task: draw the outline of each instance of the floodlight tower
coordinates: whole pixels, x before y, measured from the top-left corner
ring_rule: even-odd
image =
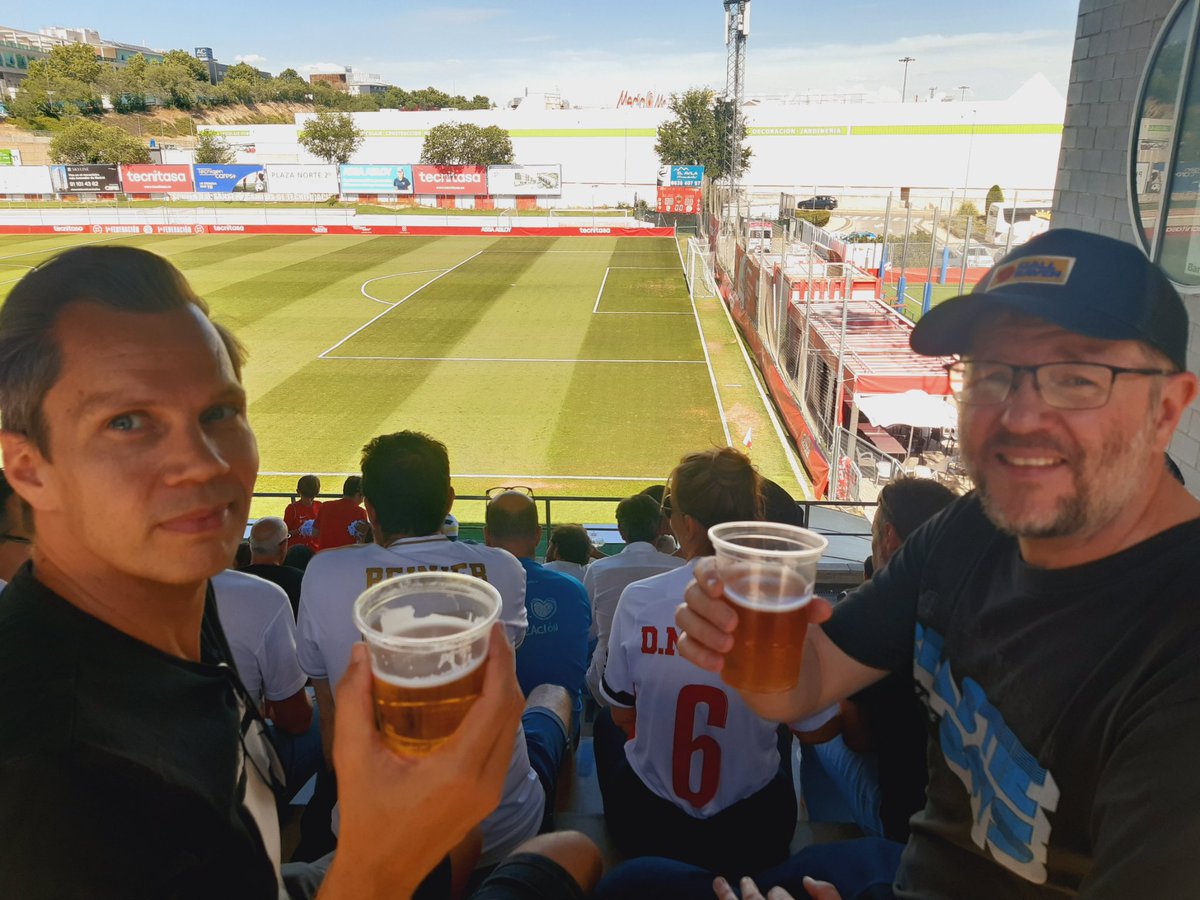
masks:
[[[751,0],[723,0],[725,15],[725,40],[727,48],[727,68],[725,98],[731,105],[732,120],[729,131],[726,152],[729,165],[728,181],[731,198],[736,194],[737,178],[737,162],[740,158],[740,150],[743,136],[741,128],[741,113],[744,97],[744,85],[746,54],[746,43],[749,33]]]

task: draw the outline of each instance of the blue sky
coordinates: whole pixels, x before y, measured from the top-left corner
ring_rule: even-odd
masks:
[[[23,3],[0,15],[0,25],[34,30],[51,25],[96,28],[104,37],[162,48],[211,46],[222,62],[244,59],[275,73],[288,66],[306,72],[351,65],[407,87],[433,85],[469,95],[481,93],[501,102],[524,91],[558,90],[575,105],[612,105],[622,90],[669,92],[695,85],[724,86],[723,8],[719,0],[615,0],[585,3],[545,0],[446,3],[381,2],[370,0],[342,5],[304,0],[285,3],[211,0],[199,5],[151,8],[140,0],[56,0],[51,9]],[[1065,95],[1078,7],[1076,0],[1013,0],[983,4],[969,0],[846,0],[830,3],[753,0],[746,85],[750,93],[864,93],[874,99],[898,99],[901,82],[900,56],[915,57],[908,71],[908,96],[937,89],[981,100],[1003,99],[1038,71]]]

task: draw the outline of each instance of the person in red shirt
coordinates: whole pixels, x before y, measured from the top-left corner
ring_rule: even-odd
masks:
[[[354,475],[347,478],[344,482],[341,499],[328,501],[322,504],[315,520],[311,535],[321,550],[325,550],[358,542],[356,532],[351,530],[351,526],[358,522],[367,523],[367,514],[361,504],[363,499],[361,476]]]
[[[284,511],[283,518],[287,526],[289,543],[293,546],[306,546],[315,551],[321,548],[315,538],[310,534],[302,534],[300,530],[304,522],[316,519],[322,504],[316,499],[321,487],[319,478],[314,475],[305,475],[299,479],[296,490],[299,495],[299,499],[289,504]]]

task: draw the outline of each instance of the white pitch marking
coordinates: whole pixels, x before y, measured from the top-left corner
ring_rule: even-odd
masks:
[[[689,295],[690,301],[704,356],[704,360],[707,365],[711,384],[720,417],[724,435],[728,446],[733,445],[723,405],[706,343],[705,337],[694,299]],[[681,271],[685,273],[684,264],[680,252]],[[678,252],[678,243],[675,248]]]
[[[479,251],[448,269],[447,269],[404,297],[392,304],[386,309],[344,337],[321,353],[318,358],[326,358],[326,354],[334,350],[403,303],[436,281],[480,255],[484,251]]]
[[[620,266],[614,267],[610,266],[606,268],[592,312],[597,315],[668,315],[683,316],[690,315],[686,312],[662,311],[602,311],[598,309],[609,272],[615,269],[630,270],[675,270],[676,266],[664,267],[624,267]]]
[[[608,275],[611,269],[606,267],[593,309],[593,314],[597,314],[599,311],[599,306]]]
[[[452,473],[450,478],[472,478],[554,480],[585,481],[635,481],[661,483],[662,479],[661,473],[653,476],[598,476],[507,474],[476,474]],[[284,477],[296,477],[308,474],[312,474],[322,477],[343,477],[362,473],[348,472],[314,472],[310,470],[293,472],[283,471],[259,471],[259,476]]]
[[[524,363],[558,363],[635,364],[662,364],[699,365],[704,364],[705,360],[616,359],[542,358],[452,357],[384,356],[337,356],[321,355],[318,359],[333,360],[372,360],[395,361],[469,362]]]
[[[0,260],[16,258],[28,255],[34,255],[46,253],[52,253],[58,251],[91,244],[99,243],[131,237],[140,236],[133,234],[124,234],[75,244],[58,245],[40,250],[30,251],[14,254],[8,256],[0,257]],[[45,235],[48,236],[67,236],[65,235]],[[15,235],[17,238],[21,235]]]
[[[364,297],[375,302],[390,306],[394,305],[392,302],[381,300],[368,293],[366,289],[367,285],[377,281],[395,277],[446,271],[445,269],[427,269],[408,272],[394,273],[369,279],[363,282],[360,286],[360,291]]]

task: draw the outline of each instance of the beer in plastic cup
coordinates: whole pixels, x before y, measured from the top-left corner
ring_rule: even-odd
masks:
[[[377,726],[390,747],[399,754],[418,755],[428,753],[454,732],[481,691],[491,626],[499,616],[502,601],[498,590],[483,580],[458,573],[435,571],[406,574],[384,580],[363,592],[354,604],[354,621],[369,647]]]
[[[725,595],[734,605],[739,616],[732,649],[726,656],[721,678],[733,688],[760,693],[778,693],[792,689],[799,679],[808,618],[807,608],[812,596],[818,562],[829,541],[811,530],[790,525],[755,521],[728,522],[710,528],[708,534],[715,551],[717,571],[723,583]]]

